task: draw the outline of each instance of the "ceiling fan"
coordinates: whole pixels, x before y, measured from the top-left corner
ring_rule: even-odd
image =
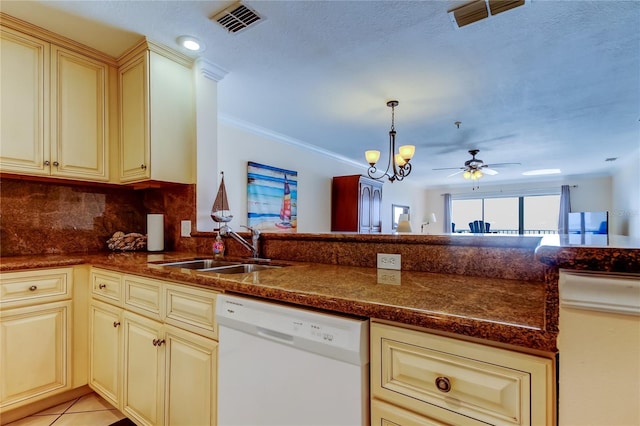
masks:
[[[519,165],[522,163],[495,163],[491,165],[484,164],[483,160],[476,158],[476,155],[481,151],[477,149],[473,149],[468,151],[472,158],[464,162],[464,167],[436,168],[432,170],[458,170],[458,171],[448,176],[449,177],[462,173],[465,179],[478,180],[485,174],[490,175],[495,175],[499,173],[492,168],[514,165]]]

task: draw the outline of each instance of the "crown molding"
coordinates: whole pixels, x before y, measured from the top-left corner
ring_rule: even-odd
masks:
[[[369,166],[355,161],[351,159],[291,137],[284,135],[228,115],[220,114],[218,118],[219,122],[272,140],[293,146],[317,154],[325,156],[346,164],[364,169]]]
[[[200,56],[195,62],[198,69],[206,79],[207,78],[219,82],[230,72],[212,62]]]

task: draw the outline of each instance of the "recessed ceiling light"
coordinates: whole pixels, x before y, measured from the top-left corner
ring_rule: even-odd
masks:
[[[554,174],[560,174],[562,170],[558,169],[537,169],[539,170],[534,170],[523,172],[522,175],[529,176],[549,175]]]
[[[204,44],[198,39],[196,37],[183,35],[177,38],[177,41],[179,45],[189,50],[194,52],[203,51],[205,48]]]

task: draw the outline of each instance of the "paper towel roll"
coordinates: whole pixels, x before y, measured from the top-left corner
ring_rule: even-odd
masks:
[[[164,250],[164,214],[147,214],[147,251],[160,251]]]

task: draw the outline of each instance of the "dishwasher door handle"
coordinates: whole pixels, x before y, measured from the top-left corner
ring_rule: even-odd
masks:
[[[294,343],[294,337],[291,335],[268,329],[261,327],[256,327],[258,335],[265,338],[283,343],[292,344]]]

